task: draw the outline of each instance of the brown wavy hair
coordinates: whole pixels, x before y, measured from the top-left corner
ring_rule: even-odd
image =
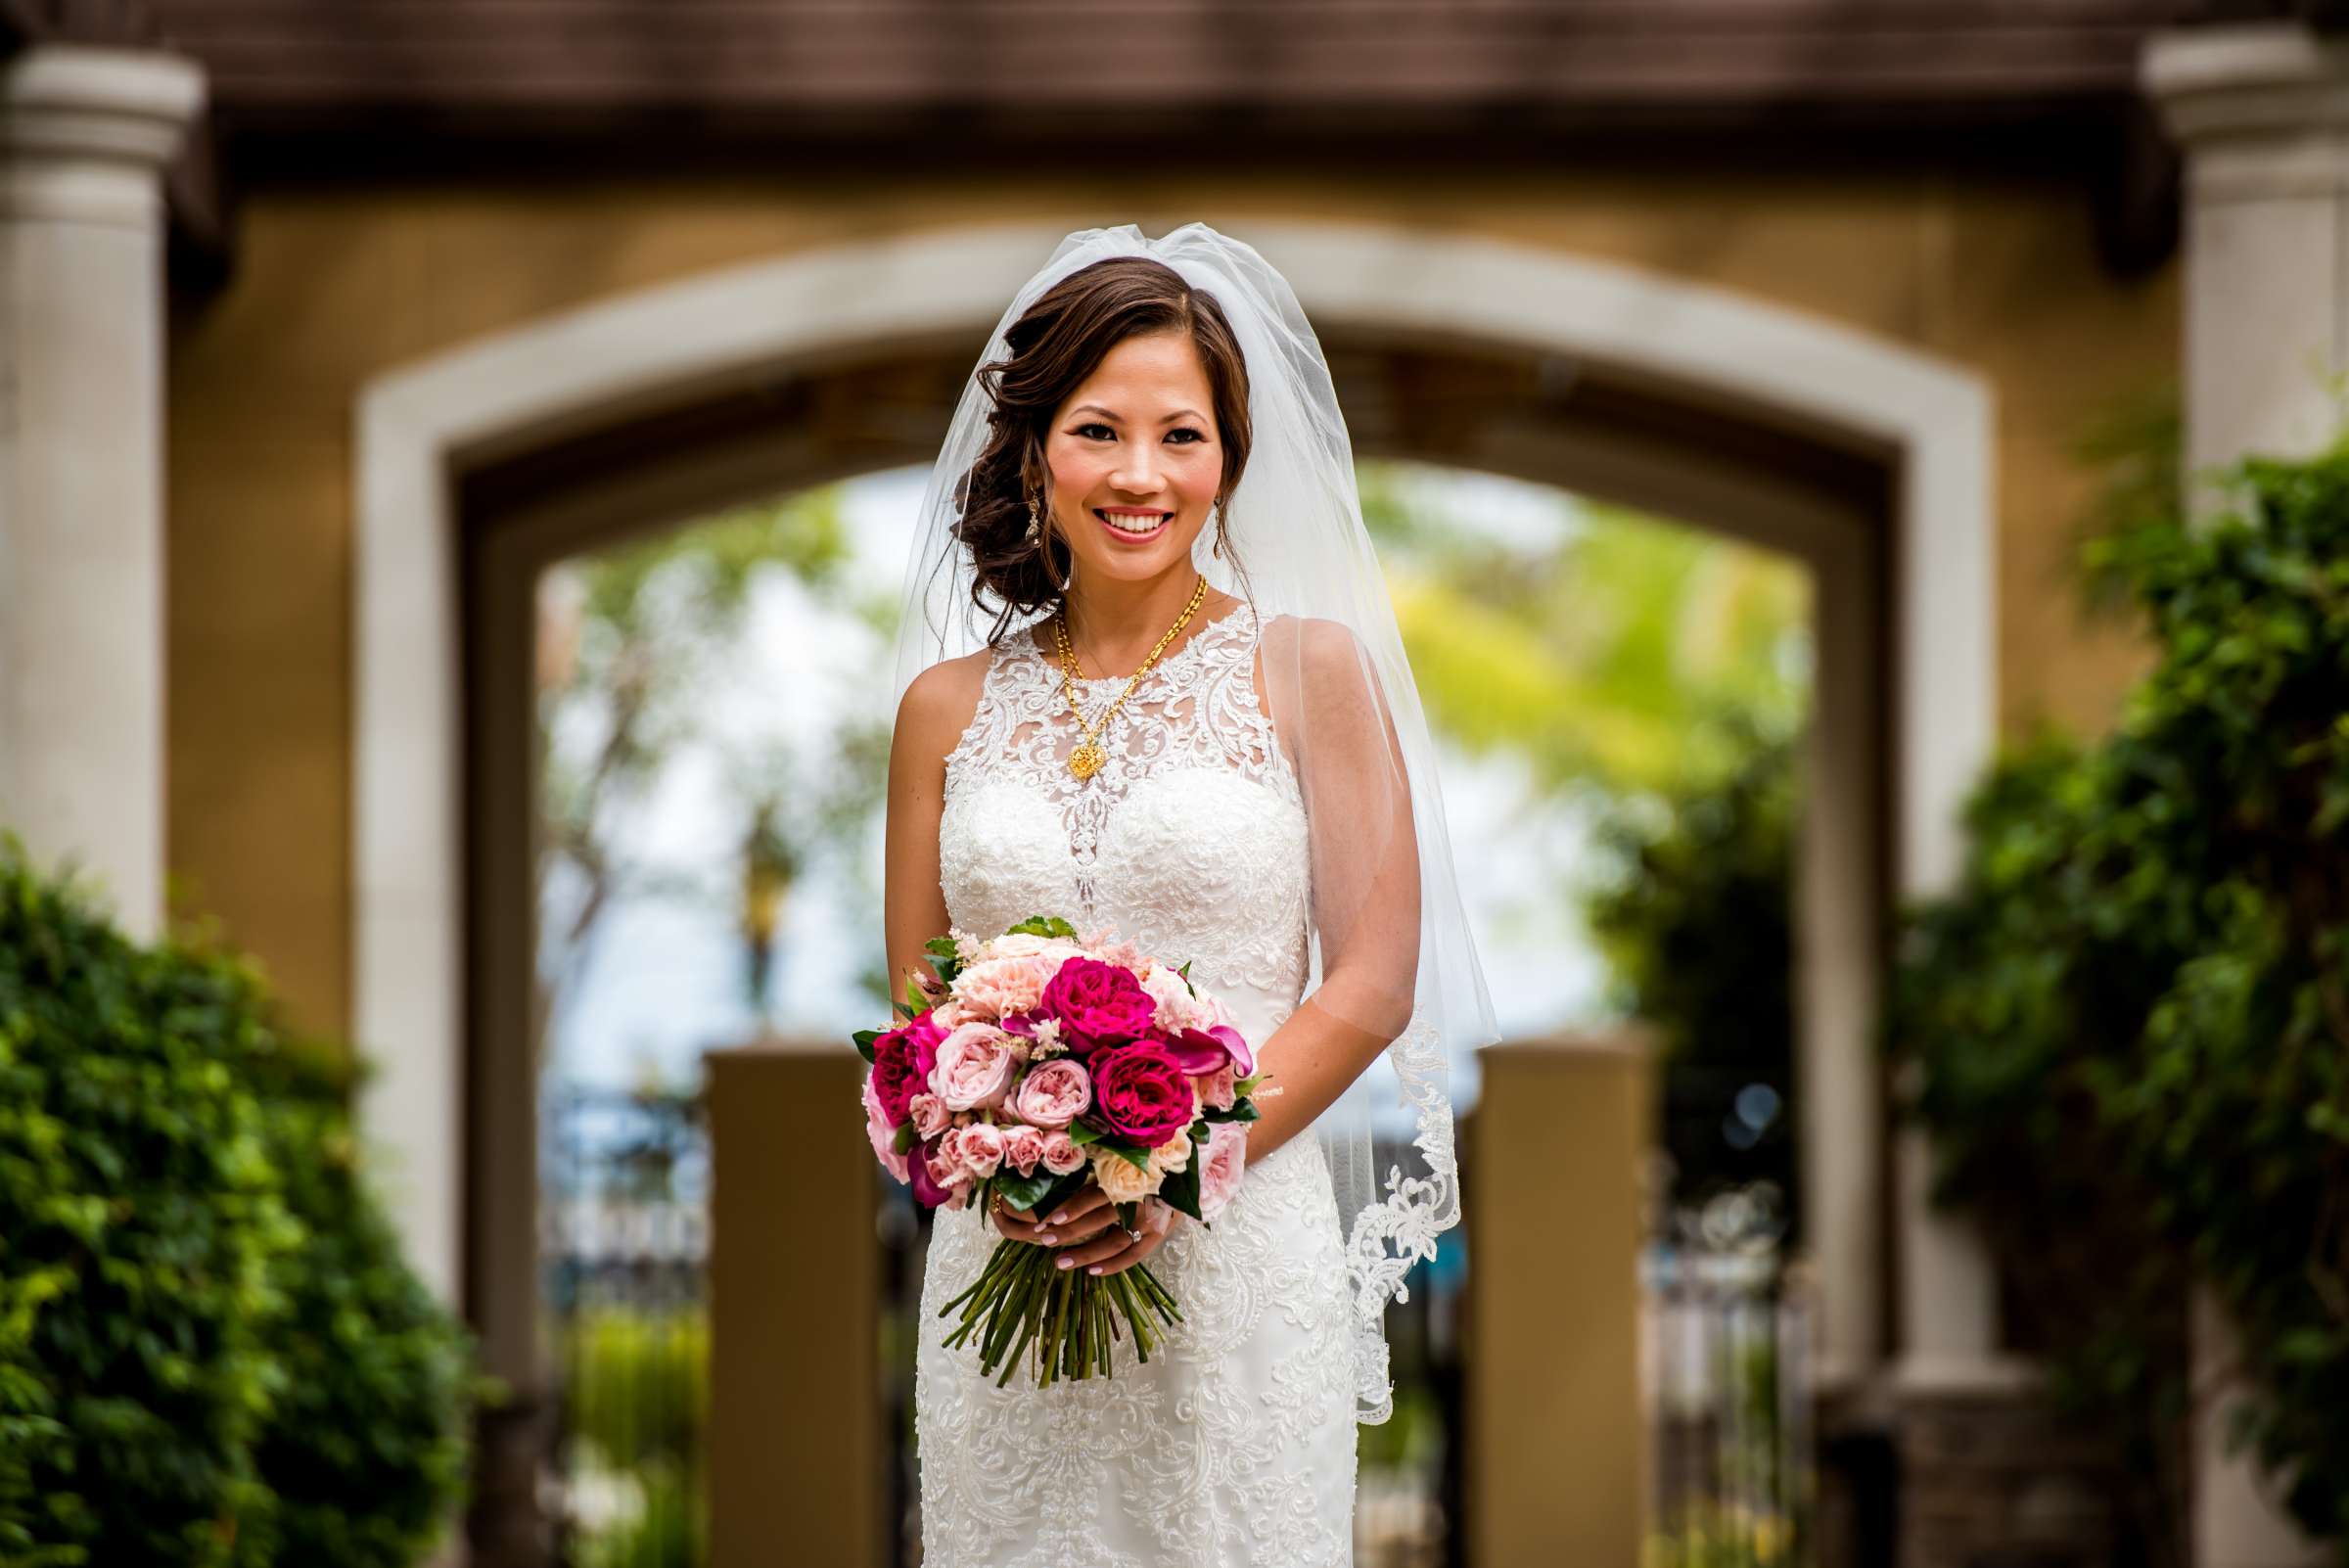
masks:
[[[1118,256],[1087,265],[1049,287],[1005,333],[1010,357],[986,363],[977,374],[991,402],[989,441],[958,484],[956,535],[973,559],[972,602],[995,617],[988,641],[999,642],[1015,616],[1042,616],[1059,609],[1073,561],[1067,545],[1048,526],[1037,543],[1027,541],[1030,494],[1042,504],[1048,472],[1044,442],[1051,417],[1115,346],[1129,338],[1169,332],[1187,333],[1204,365],[1224,458],[1215,502],[1218,546],[1225,546],[1229,498],[1239,484],[1251,448],[1247,371],[1236,337],[1215,296],[1191,286],[1172,267],[1148,256]]]

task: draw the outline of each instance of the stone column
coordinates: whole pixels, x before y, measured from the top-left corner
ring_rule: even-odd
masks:
[[[2336,382],[2349,362],[2349,40],[2321,39],[2296,22],[2180,29],[2148,40],[2141,78],[2185,156],[2185,438],[2191,506],[2206,516],[2215,498],[2198,480],[2202,470],[2251,452],[2303,457],[2329,444],[2342,432],[2345,411]],[[2318,1546],[2299,1533],[2250,1460],[2228,1455],[2223,1438],[2230,1401],[2208,1400],[2194,1434],[2193,1555],[2200,1568],[2294,1568],[2323,1560]],[[2196,1385],[2224,1387],[2234,1336],[2223,1312],[2207,1293],[2197,1293],[2192,1314]]]
[[[0,63],[0,828],[14,829],[43,866],[69,856],[93,878],[126,930],[142,938],[158,932],[163,911],[162,171],[204,100],[204,75],[194,63],[155,52],[45,44]]]

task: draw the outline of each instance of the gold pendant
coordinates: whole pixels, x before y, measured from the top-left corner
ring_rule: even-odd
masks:
[[[1105,751],[1095,742],[1088,740],[1074,749],[1068,759],[1068,767],[1079,780],[1088,779],[1101,769],[1106,761]]]

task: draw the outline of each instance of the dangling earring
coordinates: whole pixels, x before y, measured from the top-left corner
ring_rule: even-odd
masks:
[[[1027,497],[1029,520],[1025,534],[1025,541],[1031,547],[1036,546],[1039,538],[1040,529],[1038,505],[1036,494],[1032,490]]]
[[[1210,551],[1219,560],[1223,559],[1225,538],[1225,525],[1222,511],[1220,505],[1217,510],[1215,538]]]
[[[1068,581],[1060,578],[1052,562],[1049,538],[1041,527],[1037,497],[1033,490],[1028,495],[1029,523],[1025,537],[1030,546],[1038,550],[1047,579],[1052,581],[1055,593],[1066,594]]]

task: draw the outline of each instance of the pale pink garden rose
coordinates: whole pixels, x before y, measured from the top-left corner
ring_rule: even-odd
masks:
[[[1238,1189],[1244,1170],[1246,1151],[1246,1131],[1239,1124],[1221,1123],[1212,1126],[1199,1176],[1199,1203],[1202,1219],[1211,1220],[1229,1202]]]
[[[1085,1163],[1086,1157],[1082,1147],[1076,1144],[1066,1130],[1051,1130],[1044,1133],[1041,1160],[1046,1170],[1055,1176],[1066,1176],[1080,1170]]]
[[[916,1093],[908,1102],[909,1115],[918,1136],[926,1141],[944,1131],[952,1122],[952,1116],[941,1098],[933,1093]]]
[[[978,1017],[996,1019],[1034,1011],[1045,987],[1059,967],[1059,960],[1040,954],[1024,954],[990,959],[957,973],[952,984],[953,997],[961,1009],[960,1020]]]
[[[973,1015],[956,1000],[950,998],[934,1006],[928,1015],[942,1032],[949,1032],[963,1023],[970,1021]]]
[[[910,1175],[906,1157],[895,1149],[896,1129],[892,1127],[879,1099],[872,1077],[868,1073],[863,1085],[862,1098],[867,1117],[868,1137],[880,1162],[893,1177],[901,1183],[909,1181]]]
[[[1005,1137],[1000,1128],[985,1123],[977,1123],[960,1130],[953,1141],[960,1164],[976,1178],[983,1179],[994,1175],[1002,1162],[1005,1151]]]
[[[1035,1064],[1020,1083],[1012,1100],[1012,1111],[1027,1122],[1045,1130],[1064,1129],[1092,1105],[1092,1092],[1089,1075],[1081,1064],[1063,1057]]]
[[[1016,933],[994,938],[986,944],[979,960],[985,962],[1013,957],[1037,956],[1048,958],[1054,967],[1067,957],[1079,955],[1085,949],[1064,938],[1046,938],[1028,933]]]
[[[1022,1125],[1007,1130],[1004,1138],[1003,1161],[1017,1169],[1023,1176],[1032,1176],[1042,1157],[1047,1134],[1042,1129]]]
[[[1220,1111],[1230,1111],[1236,1101],[1236,1073],[1228,1063],[1224,1067],[1196,1081],[1203,1106]],[[915,1112],[918,1124],[918,1108]]]
[[[929,1085],[950,1111],[964,1111],[1000,1105],[1022,1057],[1014,1052],[1015,1038],[990,1024],[975,1022],[960,1025],[939,1043]]]
[[[1163,965],[1156,965],[1140,981],[1141,988],[1155,1000],[1154,1025],[1173,1034],[1186,1028],[1206,1029],[1213,1022],[1180,974]]]

